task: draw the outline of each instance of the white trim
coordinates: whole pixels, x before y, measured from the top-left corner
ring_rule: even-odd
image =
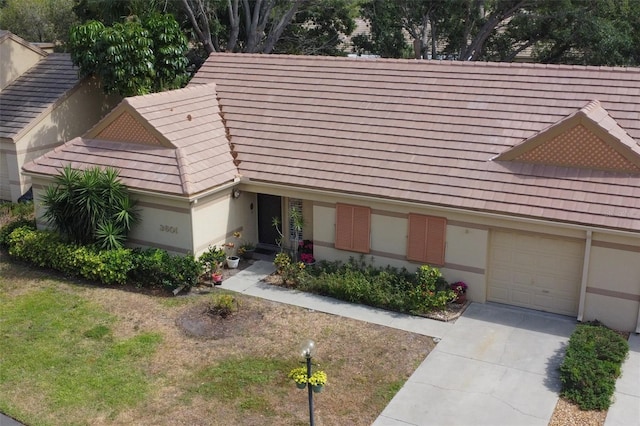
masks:
[[[579,301],[579,306],[578,310],[577,321],[582,322],[584,314],[585,303],[586,297],[586,293],[588,282],[588,275],[590,259],[590,255],[592,243],[592,231],[587,229],[586,234],[586,239],[583,266],[581,283]]]

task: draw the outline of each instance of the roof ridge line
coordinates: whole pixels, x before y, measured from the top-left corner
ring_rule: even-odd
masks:
[[[184,194],[191,194],[192,186],[191,180],[190,167],[190,163],[186,154],[183,148],[177,146],[176,151],[176,157],[178,169],[180,172],[180,177]]]

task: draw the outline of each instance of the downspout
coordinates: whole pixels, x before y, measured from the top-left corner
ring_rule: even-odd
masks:
[[[639,305],[637,321],[635,332],[636,334],[640,333],[640,307]]]
[[[587,285],[588,281],[588,275],[590,259],[590,254],[592,242],[592,231],[587,229],[586,234],[586,241],[584,257],[583,261],[583,265],[581,285],[579,303],[579,307],[577,319],[578,322],[582,322],[584,313],[586,294]]]

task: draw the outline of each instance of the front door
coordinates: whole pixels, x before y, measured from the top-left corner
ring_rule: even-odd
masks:
[[[258,239],[260,244],[277,245],[277,241],[280,237],[273,225],[273,218],[277,217],[282,224],[282,216],[281,197],[265,194],[258,194]]]

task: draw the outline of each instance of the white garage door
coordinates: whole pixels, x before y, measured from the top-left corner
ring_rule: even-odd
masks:
[[[575,239],[559,239],[515,232],[492,231],[491,235],[488,280],[488,300],[502,303],[573,316],[577,315],[585,243]]]

